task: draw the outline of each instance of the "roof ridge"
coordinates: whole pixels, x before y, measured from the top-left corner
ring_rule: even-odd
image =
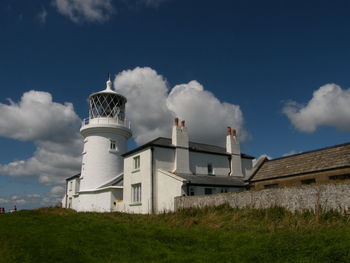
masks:
[[[191,141],[189,141],[189,143],[202,144],[200,145],[212,146],[221,148],[225,149],[225,147],[211,144],[197,142]]]
[[[350,145],[350,142],[346,142],[348,143],[337,144],[339,145],[328,146],[321,148],[307,151],[290,155],[284,156],[283,156],[269,160],[265,160],[268,162],[270,162],[274,161],[288,158],[296,156],[310,153],[314,152],[321,151],[334,148]]]

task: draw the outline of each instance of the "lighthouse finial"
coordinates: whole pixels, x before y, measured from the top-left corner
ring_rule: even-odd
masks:
[[[112,74],[108,73],[108,79],[106,83],[106,90],[112,90],[112,86],[111,75]]]

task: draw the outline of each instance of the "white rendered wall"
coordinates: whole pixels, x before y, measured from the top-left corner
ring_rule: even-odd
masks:
[[[182,181],[168,175],[168,174],[158,170],[157,173],[157,184],[158,188],[157,203],[157,213],[173,211],[175,210],[174,203],[174,198],[177,196],[185,195],[186,193],[182,190],[183,183]]]
[[[146,214],[151,213],[152,209],[151,192],[151,149],[145,149],[145,150],[135,153],[129,156],[124,159],[124,188],[123,199],[126,212],[133,213],[141,213]],[[141,203],[136,203],[132,202],[132,185],[141,183]],[[140,169],[134,169],[134,157],[140,156]]]
[[[76,210],[78,205],[78,198],[79,184],[79,180],[78,178],[74,178],[70,180],[69,180],[65,183],[67,183],[66,204],[66,208],[70,208]]]
[[[151,186],[151,168],[152,170],[151,157],[152,153],[150,148],[149,148],[133,154],[125,158],[124,163],[124,182],[123,203],[119,203],[117,206],[118,211],[123,211],[131,213],[152,213]],[[174,197],[186,194],[187,189],[182,189],[183,183],[159,172],[158,169],[161,169],[170,172],[174,169],[175,149],[173,148],[154,147],[153,153],[154,159],[153,169],[154,183],[154,195],[155,203],[154,212],[173,211]],[[215,176],[228,176],[229,171],[229,161],[227,155],[217,155],[190,151],[190,160],[191,168],[197,174],[208,175],[207,164],[212,163]],[[141,191],[142,197],[141,204],[133,205],[131,194],[132,185],[141,183]],[[227,189],[227,192],[233,192],[240,191],[242,188],[234,187],[208,187],[213,189],[213,193],[221,193],[221,189]],[[134,170],[134,157],[140,156],[140,169]],[[196,195],[203,195],[205,187],[194,186]],[[251,166],[251,160],[246,159],[242,159],[245,168]]]
[[[79,195],[79,203],[77,211],[81,211],[83,212],[87,211],[102,212],[109,212],[113,211],[113,202],[116,200],[113,198],[112,191],[110,190],[106,190],[104,191],[81,193]]]
[[[171,148],[154,147],[154,153],[153,151],[154,159],[154,172],[158,171],[156,170],[158,169],[162,169],[166,171],[172,171],[174,167],[175,153],[175,149]]]
[[[212,154],[202,153],[191,151],[190,152],[190,168],[195,174],[202,175],[208,175],[208,164],[211,163],[213,168],[213,174],[216,176],[228,176],[230,170],[229,167],[229,163],[228,156],[224,155],[218,155]]]
[[[104,132],[102,128],[100,132],[95,131],[92,133],[88,133],[84,141],[84,146],[82,164],[80,190],[90,190],[95,189],[110,180],[123,171],[123,158],[121,154],[125,153],[127,149],[127,140],[123,135],[118,134],[118,130],[109,130],[112,132]],[[111,140],[115,141],[116,145],[116,150],[111,150],[110,147]]]
[[[155,177],[154,180],[154,185],[155,189],[154,193],[155,203],[155,211],[159,211],[159,189],[165,185],[161,186],[160,186],[157,178],[158,176],[158,169],[161,169],[167,171],[173,171],[174,169],[175,153],[175,149],[171,148],[154,147],[153,155],[154,157],[153,173]]]
[[[247,159],[243,158],[241,159],[242,161],[242,169],[243,175],[246,175],[248,171],[252,169],[253,165],[252,163],[252,159]]]

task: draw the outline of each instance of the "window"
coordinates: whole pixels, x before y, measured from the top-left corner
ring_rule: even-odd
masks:
[[[195,195],[194,188],[190,188],[190,196],[194,196]]]
[[[133,158],[134,162],[134,168],[135,170],[140,168],[140,156],[137,156]]]
[[[207,167],[208,171],[208,175],[213,175],[213,167],[211,163],[208,163]]]
[[[112,140],[110,140],[110,150],[111,150],[115,151],[116,149],[116,141]]]
[[[342,175],[337,175],[329,176],[329,179],[332,180],[343,180],[350,179],[350,174],[340,174]]]
[[[141,184],[136,184],[132,185],[132,202],[135,203],[141,203]]]
[[[73,181],[70,181],[69,187],[69,191],[72,191],[73,185]]]
[[[205,188],[205,195],[211,195],[212,193],[212,188]]]
[[[276,183],[274,184],[270,184],[264,185],[264,188],[268,189],[273,188],[277,188],[278,186],[278,184]]]
[[[228,189],[226,188],[221,188],[221,193],[227,193],[228,191]]]
[[[311,179],[307,179],[301,180],[302,185],[303,184],[311,184],[316,182],[315,179],[316,178],[309,178]]]

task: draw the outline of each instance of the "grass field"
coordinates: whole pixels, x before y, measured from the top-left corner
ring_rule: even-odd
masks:
[[[350,262],[350,217],[335,212],[323,213],[291,213],[281,208],[274,208],[261,210],[247,209],[233,209],[226,206],[216,208],[194,209],[185,210],[175,213],[156,215],[130,215],[118,213],[79,213],[69,210],[53,208],[24,211],[11,214],[0,215],[0,262],[165,262],[323,262]]]

